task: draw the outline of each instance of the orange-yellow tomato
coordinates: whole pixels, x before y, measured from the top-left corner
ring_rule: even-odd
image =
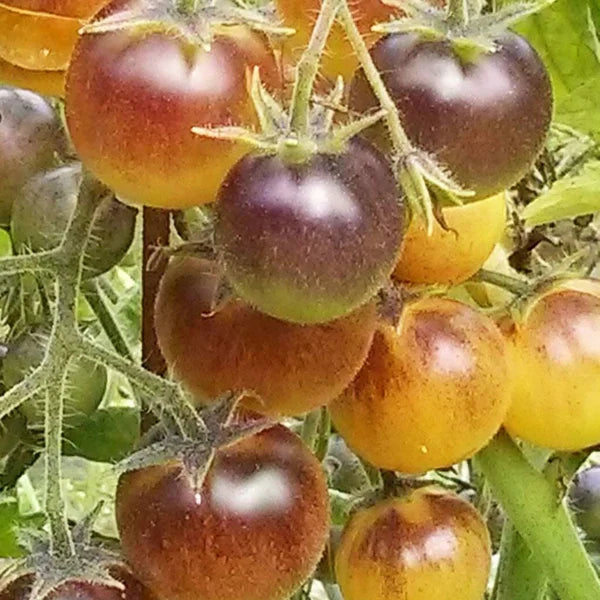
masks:
[[[309,40],[321,5],[321,0],[276,0],[276,4],[283,18],[284,24],[295,29],[296,33],[292,37],[285,39],[283,51],[284,58],[295,62],[299,59]],[[332,29],[321,64],[321,71],[327,78],[334,79],[340,74],[348,81],[358,66],[358,62],[351,45],[342,26],[336,23]],[[350,3],[356,23],[364,38],[369,46],[375,43],[380,36],[370,31],[371,27],[378,22],[388,20],[391,15],[399,12],[377,0],[358,0]]]
[[[423,298],[405,306],[398,326],[384,325],[376,334],[366,363],[354,381],[330,407],[335,426],[354,451],[376,466],[408,473],[420,473],[432,469],[446,467],[471,456],[484,446],[498,430],[506,414],[511,396],[506,342],[492,321],[471,307],[455,301],[439,298]]]
[[[506,197],[503,193],[487,199],[458,206],[444,208],[442,212],[449,230],[445,230],[435,222],[432,236],[428,235],[422,219],[413,219],[405,235],[400,259],[393,276],[398,280],[420,284],[445,283],[454,285],[466,281],[482,267],[503,235],[506,225]]]
[[[92,16],[107,0],[31,0],[5,0],[0,3],[0,58],[18,67],[38,71],[62,71],[66,70],[78,36],[78,32],[86,20]]]
[[[376,309],[374,303],[370,303],[348,316],[330,323],[315,325],[302,325],[281,321],[261,313],[239,300],[232,300],[218,312],[210,316],[211,302],[215,296],[218,280],[208,262],[194,257],[172,260],[163,278],[156,303],[155,326],[160,347],[175,376],[202,402],[212,400],[230,389],[254,390],[261,398],[246,398],[243,403],[259,412],[275,416],[301,414],[328,403],[339,395],[352,380],[366,359],[376,326]]]
[[[7,84],[16,87],[33,91],[44,95],[62,97],[64,96],[65,79],[66,75],[64,71],[35,71],[21,68],[0,59],[0,83]]]
[[[506,426],[510,433],[540,446],[566,451],[581,449],[600,443],[600,403],[598,399],[598,383],[600,379],[600,282],[589,280],[574,280],[552,288],[533,299],[522,315],[507,332],[514,383],[514,398],[506,420]]]
[[[403,498],[390,499],[365,510],[359,511],[352,517],[343,534],[335,562],[337,578],[345,600],[481,600],[484,595],[490,570],[491,548],[489,533],[481,517],[471,505],[457,496],[434,488],[422,488]]]

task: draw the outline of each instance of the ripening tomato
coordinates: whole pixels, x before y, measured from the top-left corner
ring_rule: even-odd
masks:
[[[138,577],[160,597],[171,600],[287,600],[313,571],[323,551],[329,530],[328,492],[321,465],[299,438],[285,427],[278,425],[218,452],[201,488],[197,489],[179,461],[127,473],[120,478],[116,500],[116,513],[123,551]]]
[[[84,164],[126,202],[164,208],[181,208],[213,202],[220,185],[231,166],[249,150],[244,143],[209,139],[191,133],[193,126],[256,125],[256,116],[247,88],[247,74],[255,66],[259,66],[264,84],[277,88],[280,77],[273,55],[261,37],[241,25],[215,29],[215,36],[209,51],[199,47],[190,48],[189,43],[174,34],[136,32],[131,30],[83,35],[78,42],[67,77],[66,112],[69,129],[76,149]],[[98,17],[127,10],[128,2],[116,0],[100,12]]]
[[[419,489],[402,498],[389,499],[354,514],[344,531],[335,561],[337,579],[345,600],[459,600],[481,600],[486,590],[491,562],[491,545],[489,533],[483,520],[474,507],[456,495],[436,488],[429,487]]]
[[[108,0],[3,0],[0,4],[0,58],[18,67],[38,71],[63,71],[67,68],[78,37],[78,32],[86,20],[92,16]]]
[[[506,420],[506,427],[512,434],[544,447],[563,450],[576,450],[600,443],[600,406],[597,395],[597,384],[600,379],[600,282],[592,280],[574,280],[552,287],[532,300],[522,315],[507,331],[507,337],[515,383],[513,401]]]
[[[377,467],[409,473],[420,473],[432,469],[446,467],[472,456],[487,443],[498,430],[506,414],[511,396],[506,343],[493,322],[481,313],[462,303],[432,296],[405,304],[398,326],[383,325],[376,334],[366,363],[354,381],[330,407],[332,418],[337,429],[354,451]]]
[[[173,259],[162,280],[155,310],[155,326],[161,350],[176,377],[201,400],[206,401],[216,398],[228,390],[253,390],[262,399],[248,398],[244,404],[259,412],[274,415],[299,415],[331,401],[351,382],[366,358],[376,325],[376,306],[370,303],[349,316],[330,323],[307,326],[280,321],[256,311],[239,300],[232,300],[217,313],[210,315],[219,279],[208,261],[195,258]]]
[[[284,25],[295,28],[296,34],[284,40],[284,57],[293,62],[297,62],[308,43],[321,6],[321,0],[276,0],[276,5],[283,19]],[[358,60],[341,24],[337,23],[333,26],[321,63],[321,70],[323,74],[333,80],[340,74],[348,81],[358,66]],[[370,46],[380,37],[370,30],[376,22],[387,21],[394,12],[394,8],[387,6],[378,0],[360,0],[349,3],[356,23],[366,43]]]
[[[156,600],[155,596],[133,576],[122,567],[112,567],[110,571],[111,576],[124,584],[125,589],[121,590],[96,583],[80,581],[74,581],[61,584],[47,596],[47,600]],[[32,577],[24,576],[11,584],[5,589],[0,592],[0,600],[29,600],[31,593]]]
[[[0,84],[5,84],[19,88],[28,90],[49,96],[64,97],[66,71],[38,71],[20,68],[0,58]]]
[[[30,91],[5,87],[0,87],[0,226],[9,224],[14,197],[27,180],[38,172],[51,166],[55,163],[58,154],[64,150],[66,143],[64,132],[60,119],[52,107],[45,99]]]
[[[509,188],[527,173],[542,149],[551,123],[553,103],[551,81],[541,59],[525,39],[507,31],[496,40],[497,50],[492,53],[482,53],[474,57],[461,56],[450,40],[431,40],[414,33],[393,34],[381,39],[371,50],[371,55],[399,111],[406,133],[415,146],[434,155],[462,186],[476,193],[472,200],[487,198]],[[361,113],[371,110],[379,104],[362,70],[353,79],[350,92],[350,108]],[[377,125],[366,134],[380,146],[389,147],[388,134],[384,126]]]
[[[485,200],[458,206],[445,207],[442,211],[448,230],[443,229],[441,225],[435,222],[432,236],[428,235],[423,221],[414,217],[405,234],[400,259],[393,274],[397,280],[420,284],[442,283],[455,285],[464,282],[477,272],[489,257],[505,231],[506,223],[506,196],[502,193]]]

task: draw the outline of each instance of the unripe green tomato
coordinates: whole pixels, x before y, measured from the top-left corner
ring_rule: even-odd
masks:
[[[71,362],[67,372],[64,402],[64,423],[66,427],[75,427],[87,416],[94,412],[102,400],[107,386],[107,373],[105,367],[84,358],[75,363]],[[47,331],[43,329],[36,329],[25,333],[10,344],[8,353],[2,362],[2,373],[7,390],[17,384],[42,363],[49,338]],[[27,419],[29,428],[38,430],[44,428],[45,412],[45,394],[34,396],[23,403],[20,408]]]
[[[45,251],[57,247],[61,242],[76,205],[82,175],[80,163],[75,163],[38,174],[29,181],[15,198],[11,223],[11,233],[16,251],[20,253]],[[94,277],[109,270],[121,261],[131,245],[134,237],[137,209],[119,202],[111,195],[102,199],[96,214],[91,235],[86,249],[83,274],[84,278]]]

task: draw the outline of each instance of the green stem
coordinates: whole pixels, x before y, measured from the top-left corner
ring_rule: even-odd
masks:
[[[342,0],[323,0],[318,18],[316,22],[308,45],[297,66],[294,89],[292,98],[290,124],[291,131],[295,133],[299,139],[307,138],[309,134],[310,110],[310,103],[321,57],[323,53],[329,33],[333,25]]]
[[[374,63],[367,46],[355,22],[348,4],[348,0],[343,0],[339,13],[339,17],[348,36],[350,42],[361,64],[363,70],[381,106],[386,112],[385,122],[388,128],[395,153],[399,156],[404,156],[410,153],[413,149],[412,145],[404,130],[395,104],[387,89],[379,71]]]
[[[470,18],[470,11],[469,0],[448,0],[447,11],[447,19],[450,24],[460,27],[464,27],[468,25]]]
[[[528,282],[511,276],[496,272],[482,269],[473,276],[472,281],[487,283],[506,290],[511,293],[517,296],[525,296],[531,292],[531,287]]]
[[[201,0],[176,0],[177,10],[181,13],[185,15],[194,15],[198,10],[199,5]]]
[[[99,321],[115,351],[129,361],[134,362],[133,355],[114,315],[105,300],[97,282],[94,280],[86,281],[82,286],[83,294]]]
[[[542,565],[552,586],[562,600],[600,600],[600,581],[578,536],[564,503],[557,502],[556,491],[550,482],[527,461],[517,446],[506,432],[502,431],[485,449],[480,452],[476,459],[507,515]]]
[[[321,419],[321,409],[316,409],[306,415],[304,419],[301,432],[301,436],[306,445],[314,452],[317,443]]]

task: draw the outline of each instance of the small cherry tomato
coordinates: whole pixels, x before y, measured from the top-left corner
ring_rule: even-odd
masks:
[[[65,146],[65,138],[60,119],[51,106],[45,99],[30,91],[4,87],[0,87],[0,225],[8,225],[12,208],[13,198],[26,181],[36,173],[53,165],[57,154],[63,151]]]
[[[194,47],[174,34],[137,32],[131,29],[105,33],[85,34],[80,37],[67,76],[66,112],[69,129],[76,149],[83,163],[126,202],[162,208],[181,208],[213,202],[226,173],[248,149],[244,143],[210,139],[195,135],[190,130],[195,126],[256,125],[256,114],[247,89],[247,74],[259,65],[262,79],[268,87],[279,87],[280,76],[273,55],[262,37],[241,26],[231,26],[214,30],[215,37],[209,50]],[[98,13],[97,18],[127,10],[130,3],[117,0]]]
[[[163,599],[175,600],[287,600],[312,573],[322,554],[329,531],[328,492],[321,465],[299,438],[285,427],[278,425],[218,452],[201,488],[197,489],[178,462],[143,469],[122,475],[119,482],[116,501],[116,513],[123,551],[139,578]]]
[[[230,171],[220,190],[216,207],[215,243],[222,256],[227,277],[241,298],[259,310],[276,318],[304,324],[325,322],[347,315],[370,300],[387,281],[397,261],[402,237],[404,212],[392,171],[385,157],[368,142],[355,137],[340,154],[315,154],[306,163],[288,164],[280,156],[255,153],[248,154]]]
[[[343,534],[335,559],[337,579],[345,600],[398,600],[402,598],[413,600],[481,600],[486,590],[491,562],[491,546],[489,534],[484,521],[474,507],[454,494],[430,487],[417,490],[402,498],[396,498],[381,502],[370,508],[357,511],[350,520]]]
[[[569,503],[576,521],[588,538],[596,541],[600,541],[600,466],[596,465],[584,470],[577,474],[569,491]]]
[[[506,414],[511,396],[507,351],[502,335],[491,320],[467,305],[447,299],[430,297],[406,304],[398,326],[383,325],[376,334],[366,363],[354,381],[330,407],[332,418],[337,429],[354,451],[377,467],[409,473],[420,473],[432,469],[446,467],[472,456],[485,445],[499,429]]]
[[[155,315],[155,327],[162,352],[177,378],[200,399],[205,401],[214,399],[229,390],[253,390],[261,399],[247,398],[244,404],[259,412],[274,415],[299,415],[329,402],[339,395],[351,381],[363,364],[369,350],[376,324],[376,309],[374,303],[370,303],[351,315],[331,323],[307,326],[280,321],[256,311],[239,300],[233,300],[211,316],[213,300],[217,291],[218,279],[208,262],[195,258],[173,259],[164,275],[157,299]]]
[[[592,280],[576,280],[560,284],[539,295],[530,302],[521,317],[506,331],[515,385],[513,401],[506,420],[506,427],[512,434],[544,447],[563,450],[577,450],[600,443],[600,404],[597,397],[597,383],[600,377],[600,283]]]
[[[394,271],[394,277],[399,280],[419,284],[428,284],[439,283],[456,285],[465,281],[478,271],[489,257],[505,231],[506,223],[506,199],[504,192],[488,199],[462,205],[444,208],[442,211],[448,230],[443,229],[441,225],[435,223],[432,235],[428,235],[423,221],[416,218],[412,220],[404,237],[400,259]]]
[[[417,147],[434,155],[462,186],[477,193],[471,200],[488,198],[515,184],[531,167],[542,148],[550,126],[553,104],[551,82],[542,61],[525,39],[508,31],[496,40],[497,50],[493,53],[483,53],[473,58],[460,57],[449,40],[431,41],[413,33],[392,34],[382,39],[371,49],[371,54],[398,109],[407,135]],[[353,79],[350,94],[350,108],[362,112],[372,110],[378,103],[362,70]],[[389,145],[387,132],[382,125],[370,130],[370,137],[384,148]]]

